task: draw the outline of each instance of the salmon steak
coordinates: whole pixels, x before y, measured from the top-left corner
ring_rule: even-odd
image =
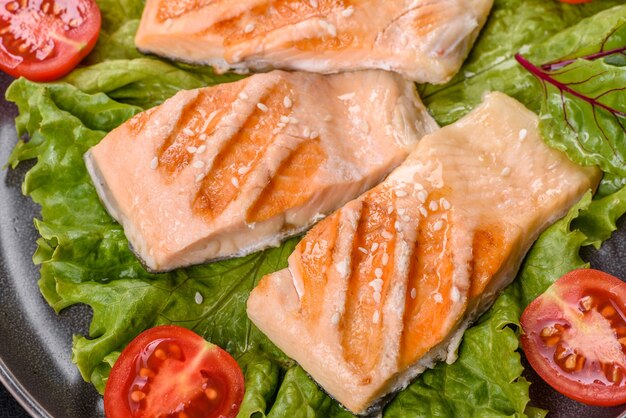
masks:
[[[465,328],[492,304],[501,289],[513,280],[525,254],[541,232],[560,217],[589,190],[598,185],[600,173],[596,168],[583,168],[573,163],[561,152],[550,148],[542,141],[538,126],[538,117],[518,102],[501,93],[490,93],[479,107],[459,121],[423,138],[413,153],[382,183],[344,206],[311,229],[290,256],[288,268],[264,277],[248,298],[248,316],[277,346],[294,359],[333,397],[354,413],[372,413],[386,395],[402,389],[415,377],[440,360],[454,361]]]
[[[406,158],[424,135],[439,128],[420,101],[413,84],[392,73],[373,71],[325,76],[315,74],[274,71],[253,76],[237,82],[180,92],[159,106],[139,114],[111,132],[85,155],[86,164],[100,198],[111,215],[121,224],[133,250],[149,270],[158,272],[224,258],[239,256],[271,246],[277,246],[285,237],[299,233],[339,207],[377,184]]]
[[[458,71],[488,17],[493,0],[398,0],[392,1],[346,0],[147,0],[135,41],[138,50],[188,62],[211,65],[219,71],[236,70],[241,72],[264,71],[275,68],[325,73],[373,69],[382,69],[399,73],[408,79],[419,82],[445,83]]]

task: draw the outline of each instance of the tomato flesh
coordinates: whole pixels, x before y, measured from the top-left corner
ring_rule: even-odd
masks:
[[[193,332],[177,326],[162,326],[148,330],[141,334],[126,347],[113,367],[105,391],[105,413],[108,418],[148,417],[181,418],[235,417],[243,398],[244,388],[244,379],[241,370],[234,359],[222,349],[209,343]]]
[[[531,365],[544,380],[559,392],[575,400],[592,405],[610,406],[626,403],[626,283],[605,273],[590,269],[581,269],[566,274],[527,307],[522,316],[521,323],[524,332],[521,338],[522,347]]]
[[[94,0],[0,0],[0,69],[15,77],[23,76],[35,81],[51,81],[69,73],[93,48],[97,40],[101,23],[100,12]]]

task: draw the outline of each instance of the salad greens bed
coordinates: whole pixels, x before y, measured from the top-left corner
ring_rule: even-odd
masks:
[[[19,141],[9,161],[12,166],[36,157],[38,163],[27,173],[22,190],[41,206],[41,218],[34,221],[41,235],[33,261],[41,266],[40,288],[46,300],[56,311],[81,302],[94,308],[89,336],[75,336],[72,356],[83,377],[102,392],[113,363],[126,344],[145,329],[165,323],[188,327],[234,354],[245,372],[246,393],[239,416],[319,417],[350,416],[246,319],[245,304],[248,294],[262,276],[286,266],[286,260],[298,239],[293,239],[276,248],[242,258],[160,274],[148,274],[131,253],[121,227],[113,221],[101,205],[83,164],[82,155],[109,131],[144,109],[160,104],[180,89],[189,89],[239,79],[234,75],[216,75],[209,69],[169,62],[137,53],[132,42],[144,3],[140,0],[98,0],[104,19],[99,43],[84,65],[58,83],[42,84],[19,79],[7,90],[7,98],[17,104],[20,112],[16,122],[19,136],[29,135],[29,142]],[[623,93],[626,88],[626,60],[622,53],[595,60],[575,59],[626,45],[626,8],[621,1],[604,0],[576,6],[543,0],[496,0],[489,21],[460,73],[446,86],[419,85],[420,92],[430,111],[442,125],[452,123],[476,105],[486,91],[497,90],[510,94],[541,115],[541,128],[547,142],[582,164],[598,164],[606,174],[594,201],[589,192],[568,215],[543,233],[528,255],[515,282],[502,293],[491,309],[465,334],[456,364],[441,364],[423,374],[385,408],[385,417],[413,416],[543,416],[546,412],[529,406],[528,382],[523,378],[518,348],[519,318],[525,306],[565,272],[585,265],[578,252],[583,245],[600,245],[616,228],[615,221],[626,212],[626,142]],[[539,80],[517,63],[514,56],[517,52],[536,65],[574,58],[574,63]],[[587,96],[598,98],[618,114],[564,92],[562,85],[574,87]],[[197,292],[202,296],[200,305],[195,301]]]

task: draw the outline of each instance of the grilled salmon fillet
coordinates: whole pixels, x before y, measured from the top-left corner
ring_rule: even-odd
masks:
[[[489,307],[500,290],[512,281],[527,250],[544,229],[563,215],[588,189],[597,187],[600,172],[594,168],[582,168],[570,161],[564,154],[545,145],[540,136],[537,116],[515,100],[501,93],[491,93],[480,106],[463,119],[423,138],[414,152],[383,183],[347,204],[310,230],[290,257],[289,268],[264,277],[249,297],[247,311],[250,318],[277,346],[294,359],[332,396],[354,413],[364,413],[382,397],[406,386],[410,380],[440,359],[453,360],[463,332],[475,318]]]
[[[488,16],[493,0],[397,0],[391,1],[349,0],[147,0],[135,41],[137,47],[142,51],[194,63],[208,64],[222,70],[233,69],[241,71],[281,68],[326,73],[368,69],[382,69],[396,72],[413,81],[436,83],[446,82],[457,72]]]
[[[369,71],[330,76],[274,71],[232,83],[178,93],[161,105],[139,114],[110,133],[85,155],[86,164],[101,199],[112,216],[121,223],[133,249],[149,270],[164,271],[217,259],[241,255],[279,244],[284,237],[298,233],[353,198],[377,184],[412,151],[422,136],[438,128],[419,100],[413,84],[392,73],[380,71]]]

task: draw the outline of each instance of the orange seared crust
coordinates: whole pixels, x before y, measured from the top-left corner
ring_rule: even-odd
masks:
[[[303,184],[302,179],[313,177],[327,157],[318,140],[314,140],[301,143],[282,163],[274,176],[248,211],[247,218],[248,223],[265,221],[285,212],[287,208],[300,206],[311,199],[315,191]]]
[[[380,361],[381,350],[383,317],[382,307],[387,298],[389,281],[383,281],[382,277],[391,277],[394,270],[395,239],[391,237],[396,219],[394,214],[388,215],[389,208],[393,206],[393,192],[385,187],[377,187],[374,192],[366,194],[356,232],[351,255],[351,273],[349,277],[345,311],[339,326],[342,337],[342,345],[345,359],[362,375],[367,375]]]

